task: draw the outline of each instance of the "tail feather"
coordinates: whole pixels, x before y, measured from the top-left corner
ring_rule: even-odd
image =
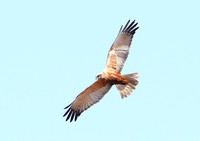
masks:
[[[138,81],[136,80],[138,77],[138,73],[134,73],[130,74],[126,74],[122,76],[124,77],[130,82],[126,84],[116,84],[116,86],[121,96],[121,98],[127,97],[129,95],[133,92],[134,89],[135,91],[136,86],[138,83]]]

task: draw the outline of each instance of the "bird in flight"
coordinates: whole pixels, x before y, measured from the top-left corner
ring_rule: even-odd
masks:
[[[116,86],[122,98],[126,97],[132,93],[138,83],[137,79],[138,77],[138,73],[134,73],[122,75],[121,74],[122,69],[126,60],[128,56],[133,36],[138,28],[137,25],[139,23],[135,23],[135,19],[131,24],[129,19],[128,21],[124,27],[123,29],[123,25],[122,25],[116,39],[115,40],[110,49],[108,54],[106,63],[105,68],[101,73],[97,74],[96,78],[97,80],[91,85],[79,94],[76,98],[71,104],[63,109],[67,109],[66,113],[62,116],[65,117],[66,115],[66,121],[70,119],[70,123],[74,120],[76,121],[77,119],[81,114],[83,112],[93,105],[101,100],[104,96],[111,88],[114,84]]]

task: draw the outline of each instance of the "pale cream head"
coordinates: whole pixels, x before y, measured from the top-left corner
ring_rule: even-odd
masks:
[[[99,72],[96,76],[96,79],[103,79],[102,75],[102,71],[100,74]]]

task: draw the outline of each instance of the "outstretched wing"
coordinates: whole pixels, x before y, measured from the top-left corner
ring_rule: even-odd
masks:
[[[67,116],[66,121],[70,118],[70,122],[74,120],[73,119],[76,121],[78,116],[80,116],[82,112],[86,110],[91,106],[96,103],[103,98],[104,95],[109,91],[112,86],[113,85],[106,82],[107,81],[98,80],[95,82],[78,95],[74,101],[69,105],[64,109],[68,109],[64,115],[62,117]]]
[[[110,49],[108,55],[105,70],[113,69],[118,71],[120,73],[128,56],[130,47],[132,40],[133,36],[135,32],[139,27],[136,27],[138,23],[135,23],[135,20],[129,25],[130,20],[129,20],[123,29],[122,31],[122,27],[124,26],[121,26],[120,30],[116,39]]]

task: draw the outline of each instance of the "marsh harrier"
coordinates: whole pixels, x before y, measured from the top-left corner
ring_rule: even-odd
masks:
[[[87,110],[90,107],[102,99],[104,96],[111,88],[114,84],[116,86],[122,98],[126,97],[132,93],[132,90],[135,90],[135,88],[138,83],[139,82],[135,79],[138,78],[138,74],[136,73],[122,75],[120,74],[127,58],[129,53],[129,51],[133,36],[138,28],[137,25],[139,23],[135,23],[135,19],[132,23],[130,23],[130,19],[126,24],[124,28],[121,26],[120,30],[117,37],[111,47],[108,54],[106,63],[105,68],[101,73],[97,74],[96,79],[97,77],[97,81],[95,82],[79,94],[73,102],[64,109],[68,109],[67,110],[65,114],[62,117],[67,116],[66,121],[70,118],[70,122],[74,120],[76,121],[83,111]]]

